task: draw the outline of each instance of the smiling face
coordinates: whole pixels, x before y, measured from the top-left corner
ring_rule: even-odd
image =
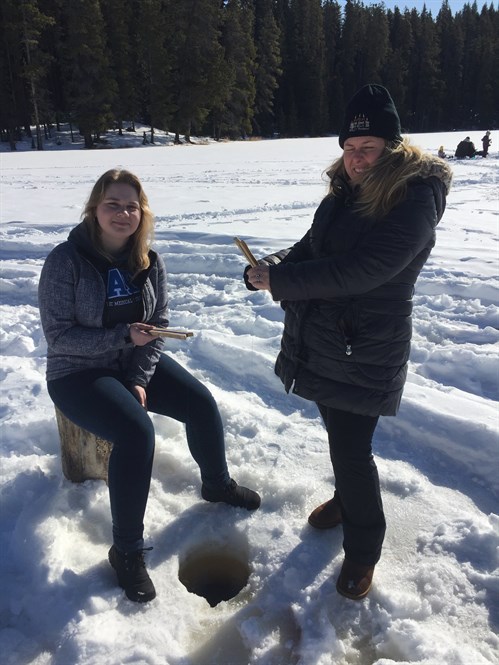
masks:
[[[360,183],[369,167],[381,156],[385,148],[386,143],[383,138],[371,136],[363,137],[352,137],[345,140],[344,147],[343,159],[346,172],[350,179],[355,184]]]
[[[101,240],[103,248],[110,253],[115,253],[124,248],[128,240],[135,232],[139,226],[142,214],[137,191],[133,186],[125,183],[112,183],[107,187],[102,200],[96,207],[96,216],[101,232]]]

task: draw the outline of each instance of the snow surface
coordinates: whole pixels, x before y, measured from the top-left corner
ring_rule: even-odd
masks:
[[[399,417],[382,419],[374,441],[388,524],[383,556],[376,569],[374,589],[364,601],[353,602],[338,595],[334,584],[342,561],[342,528],[322,533],[307,527],[307,516],[314,507],[331,496],[333,481],[325,432],[313,404],[286,394],[272,371],[282,332],[282,311],[266,292],[248,293],[241,278],[245,261],[231,239],[241,235],[257,256],[288,246],[304,234],[327,187],[321,173],[339,153],[337,137],[175,146],[165,139],[162,145],[140,147],[93,151],[56,149],[39,152],[22,145],[12,154],[2,144],[1,260],[1,385],[0,652],[3,665],[381,665],[408,663],[431,665],[482,665],[499,663],[499,529],[498,232],[498,131],[494,131],[490,158],[453,162],[456,177],[435,248],[420,277],[415,298],[414,335],[409,376]],[[155,246],[168,265],[172,326],[192,329],[196,336],[184,342],[168,340],[168,352],[210,387],[220,406],[225,425],[228,463],[234,478],[262,492],[262,509],[253,513],[200,501],[199,472],[188,452],[182,425],[155,415],[157,450],[146,520],[148,566],[158,592],[158,599],[142,607],[126,600],[106,559],[111,529],[106,485],[102,480],[73,485],[62,476],[56,422],[44,379],[46,346],[37,311],[37,282],[45,256],[76,224],[93,183],[108,167],[127,167],[140,176],[157,217]],[[249,582],[237,597],[213,607],[178,581],[179,569],[198,550],[209,552],[219,549],[250,567]],[[480,146],[481,131],[412,136],[414,143],[435,152],[442,143],[450,153],[466,133]],[[111,146],[127,145],[126,138],[114,137]]]

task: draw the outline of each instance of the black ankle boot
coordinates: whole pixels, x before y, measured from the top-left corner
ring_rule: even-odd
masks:
[[[210,489],[203,484],[201,490],[202,498],[207,501],[214,502],[223,502],[232,506],[245,508],[248,510],[254,510],[260,507],[261,499],[258,493],[245,487],[237,485],[235,481],[231,479],[228,485],[219,489]]]
[[[155,598],[156,594],[154,586],[146,570],[144,558],[144,549],[128,553],[122,553],[113,545],[109,551],[108,557],[111,565],[117,574],[119,584],[125,591],[127,597],[134,602],[147,602]]]

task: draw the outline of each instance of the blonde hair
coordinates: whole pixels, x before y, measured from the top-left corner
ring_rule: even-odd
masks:
[[[356,198],[355,209],[361,216],[370,217],[383,217],[396,205],[402,201],[406,195],[408,181],[420,174],[426,154],[418,147],[411,145],[408,138],[404,137],[401,142],[387,142],[384,152],[370,167],[359,186],[358,194]],[[338,176],[345,180],[349,179],[345,170],[343,156],[332,164],[326,173],[330,180],[328,196],[339,195],[334,182]]]
[[[141,213],[141,220],[138,228],[130,239],[130,251],[128,261],[128,267],[132,276],[136,276],[141,270],[148,268],[150,264],[149,251],[153,236],[154,215],[149,207],[148,200],[139,178],[129,171],[122,169],[111,169],[103,174],[94,185],[82,215],[83,221],[86,225],[92,242],[99,252],[108,259],[113,259],[104,249],[101,240],[101,231],[96,216],[96,209],[105,197],[108,187],[113,184],[127,184],[134,188],[138,196]]]

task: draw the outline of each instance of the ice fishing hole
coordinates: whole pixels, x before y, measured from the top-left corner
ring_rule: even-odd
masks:
[[[227,547],[218,549],[205,547],[190,552],[180,564],[179,569],[179,579],[189,592],[205,598],[213,608],[219,603],[235,597],[246,585],[248,581],[250,570],[247,562],[242,560],[241,556],[227,551]]]

